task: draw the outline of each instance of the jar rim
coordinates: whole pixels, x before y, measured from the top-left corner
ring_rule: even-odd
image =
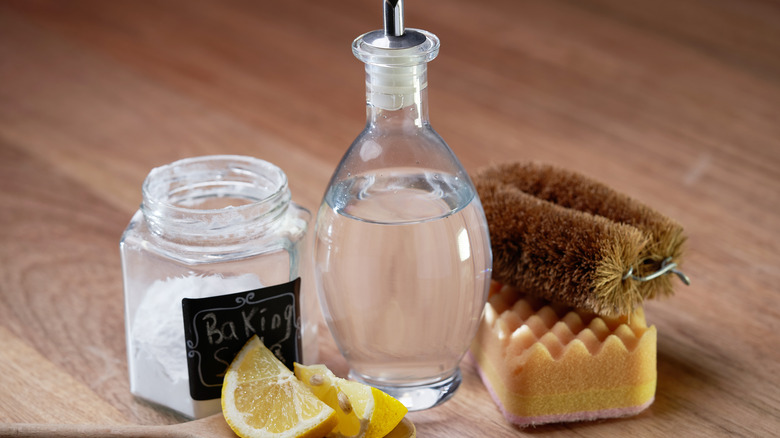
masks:
[[[279,167],[267,161],[252,157],[236,155],[208,155],[183,159],[152,169],[144,181],[142,188],[142,209],[148,222],[158,234],[193,235],[206,232],[232,233],[233,226],[243,226],[250,222],[254,225],[264,225],[275,220],[285,212],[290,200],[287,176]]]

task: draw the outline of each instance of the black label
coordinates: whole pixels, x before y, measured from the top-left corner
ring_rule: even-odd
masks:
[[[195,400],[208,400],[220,397],[223,378],[228,366],[249,338],[257,334],[266,347],[270,350],[292,371],[294,362],[300,362],[301,341],[299,300],[300,278],[288,283],[244,292],[206,298],[192,299],[186,298],[182,300],[191,398]]]

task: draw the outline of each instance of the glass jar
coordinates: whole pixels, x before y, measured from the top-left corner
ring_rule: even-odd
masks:
[[[309,266],[306,234],[311,215],[308,211],[292,202],[285,173],[274,164],[251,157],[222,155],[188,158],[152,170],[142,186],[143,202],[126,229],[120,243],[124,281],[127,352],[131,392],[138,397],[168,407],[190,418],[200,418],[220,411],[219,393],[223,373],[235,354],[252,335],[256,334],[291,367],[292,361],[305,362],[316,361],[316,299],[308,278],[300,279]]]

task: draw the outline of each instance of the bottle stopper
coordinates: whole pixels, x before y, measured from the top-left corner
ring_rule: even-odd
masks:
[[[388,110],[397,110],[414,103],[415,90],[427,88],[426,73],[427,63],[437,56],[440,44],[439,39],[432,33],[422,30],[404,28],[403,0],[385,0],[383,4],[384,28],[366,33],[355,39],[352,45],[353,54],[366,64],[368,101],[373,105]]]

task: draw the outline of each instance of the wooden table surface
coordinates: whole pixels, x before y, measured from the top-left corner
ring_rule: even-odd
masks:
[[[655,403],[638,417],[516,430],[503,421],[467,358],[463,363],[464,384],[452,400],[438,408],[411,415],[421,437],[488,436],[777,436],[780,432],[780,50],[780,4],[770,0],[659,0],[651,2],[616,0],[428,0],[406,3],[406,25],[431,30],[442,39],[441,54],[429,67],[431,121],[470,172],[494,162],[531,160],[554,164],[592,176],[650,205],[683,224],[689,237],[683,269],[692,279],[691,287],[678,286],[676,296],[647,305],[647,319],[658,328],[658,385]],[[276,163],[287,172],[295,201],[315,212],[334,167],[364,123],[364,72],[349,48],[354,36],[381,27],[381,0],[302,1],[0,1],[0,395],[0,422],[143,424],[173,424],[185,419],[135,399],[129,392],[126,363],[122,282],[118,246],[121,234],[141,201],[141,183],[151,168],[185,157],[212,154],[250,154]],[[343,374],[345,365],[324,328],[320,358]]]

